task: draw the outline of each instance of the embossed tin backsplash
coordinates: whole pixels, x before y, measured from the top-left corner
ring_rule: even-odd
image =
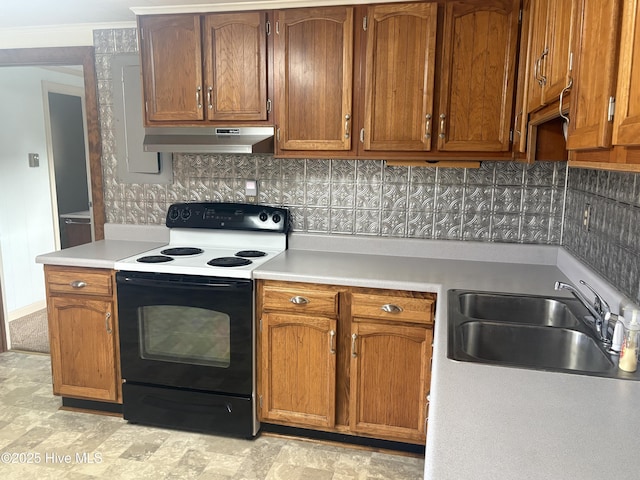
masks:
[[[639,234],[640,218],[640,185],[635,174],[613,173],[570,169],[568,189],[566,162],[540,162],[530,165],[512,162],[483,162],[480,169],[441,169],[418,167],[386,167],[382,161],[354,160],[281,159],[260,155],[198,155],[176,154],[173,163],[174,183],[170,185],[127,185],[118,183],[113,124],[111,62],[115,54],[138,52],[135,28],[94,31],[102,136],[106,218],[110,223],[163,224],[168,205],[178,201],[245,201],[244,179],[257,179],[259,183],[259,202],[286,205],[292,209],[295,231],[348,235],[373,235],[414,238],[466,240],[564,245],[628,296],[640,302]],[[593,204],[593,222],[590,232],[580,228],[584,203]]]

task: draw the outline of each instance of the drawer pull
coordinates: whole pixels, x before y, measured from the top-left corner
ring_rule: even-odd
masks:
[[[77,289],[83,288],[87,286],[87,283],[83,281],[77,280],[70,283],[70,286]]]
[[[334,355],[336,354],[335,345],[335,337],[336,333],[335,330],[331,330],[329,333],[330,337],[330,353]]]
[[[310,303],[308,299],[302,296],[295,296],[290,299],[291,304],[292,303],[298,305],[302,305]]]
[[[403,308],[397,305],[393,304],[386,304],[381,307],[381,310],[387,313],[393,313],[395,314],[403,312]]]

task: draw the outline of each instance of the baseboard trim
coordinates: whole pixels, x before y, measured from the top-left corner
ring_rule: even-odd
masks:
[[[309,439],[322,441],[356,446],[374,450],[402,452],[424,456],[425,452],[425,446],[421,445],[364,437],[338,433],[315,430],[271,424],[261,422],[261,432],[267,434],[276,434],[292,438],[301,437],[305,439]]]
[[[7,317],[9,322],[25,316],[34,313],[47,307],[46,300],[42,300],[31,304],[12,311],[7,313]]]
[[[116,403],[98,401],[78,399],[66,397],[62,397],[62,405],[61,409],[102,414],[113,414],[117,416],[122,416],[122,404]]]

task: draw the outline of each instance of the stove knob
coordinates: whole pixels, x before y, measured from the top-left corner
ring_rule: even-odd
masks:
[[[191,210],[187,208],[181,211],[181,218],[184,220],[186,220],[190,218],[191,214]]]
[[[266,212],[261,212],[259,215],[259,219],[263,222],[267,221],[268,220],[268,216]]]
[[[179,210],[176,208],[171,208],[169,212],[169,216],[170,220],[177,220],[180,214]]]
[[[278,223],[281,221],[281,217],[280,214],[275,213],[272,217],[273,222],[277,224]]]

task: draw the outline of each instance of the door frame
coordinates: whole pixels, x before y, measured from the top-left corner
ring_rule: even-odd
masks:
[[[90,200],[92,195],[91,176],[91,167],[89,161],[89,155],[87,137],[86,112],[84,97],[84,88],[42,80],[42,87],[44,111],[45,130],[49,171],[49,178],[52,207],[52,219],[54,227],[54,238],[56,251],[61,248],[61,234],[59,222],[58,199],[58,189],[56,184],[55,169],[55,156],[53,148],[52,131],[49,98],[48,93],[54,93],[61,94],[80,98],[83,122],[83,138],[86,160],[85,164],[88,193]],[[93,208],[89,205],[90,221],[93,226]],[[92,230],[92,240],[93,238],[93,228]]]
[[[77,47],[52,47],[9,49],[0,49],[0,67],[11,66],[33,66],[82,65],[85,91],[84,95],[86,116],[86,141],[88,145],[89,159],[91,200],[93,207],[93,231],[95,240],[102,240],[104,236],[105,213],[104,202],[102,161],[101,132],[99,120],[97,90],[97,81],[95,63],[95,51],[93,46],[81,46]],[[6,351],[6,335],[4,317],[4,303],[0,294],[0,341],[0,352]]]

